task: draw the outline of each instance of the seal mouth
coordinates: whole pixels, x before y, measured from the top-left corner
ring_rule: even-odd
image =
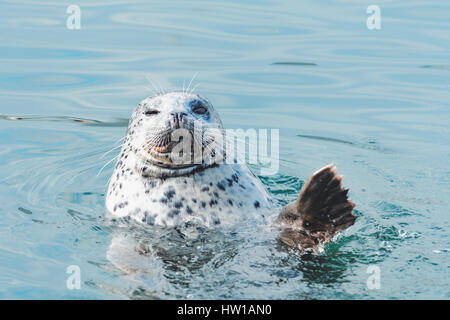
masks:
[[[159,153],[168,153],[169,151],[169,145],[165,145],[167,146],[158,146],[152,147],[152,150],[154,150]]]
[[[160,145],[151,145],[153,144],[149,143],[149,152],[147,153],[151,154],[151,151],[153,151],[159,154],[167,154],[171,152],[173,148],[176,144],[175,142],[169,142],[163,145],[159,144]]]
[[[181,142],[168,141],[164,143],[153,144],[147,141],[146,147],[142,156],[144,161],[158,167],[161,167],[169,169],[174,169],[187,168],[197,166],[202,163],[195,163],[193,156],[193,151],[190,145],[187,151],[188,151],[187,157],[183,159],[183,161],[180,160],[178,152],[174,152],[174,148]],[[187,150],[183,150],[184,153]],[[202,150],[203,153],[203,147]]]
[[[163,145],[154,145],[147,143],[146,148],[140,153],[138,155],[141,161],[136,163],[136,169],[143,177],[150,177],[150,176],[163,178],[181,176],[202,170],[216,164],[212,163],[212,164],[205,163],[202,158],[198,163],[193,161],[191,154],[188,158],[188,161],[179,163],[178,161],[174,161],[172,152],[177,143],[178,142],[169,142]],[[204,148],[201,148],[203,153]]]
[[[170,126],[157,130],[152,129],[146,132],[142,148],[138,149],[137,154],[142,162],[143,167],[148,166],[148,170],[160,170],[171,171],[170,174],[180,171],[186,172],[190,170],[196,170],[209,166],[221,160],[220,155],[224,153],[223,145],[217,142],[224,139],[218,139],[222,132],[220,128],[214,127],[197,127],[191,123],[184,123],[180,121]]]

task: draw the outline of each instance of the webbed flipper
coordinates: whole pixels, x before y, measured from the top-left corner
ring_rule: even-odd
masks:
[[[347,197],[348,189],[344,189],[341,184],[342,177],[338,176],[335,168],[330,164],[314,173],[303,186],[297,200],[289,204],[283,209],[278,218],[278,222],[281,226],[283,231],[280,236],[280,240],[285,244],[291,247],[296,247],[302,249],[313,248],[322,243],[329,242],[332,237],[339,231],[347,228],[353,224],[357,217],[352,214],[352,211],[355,206]]]

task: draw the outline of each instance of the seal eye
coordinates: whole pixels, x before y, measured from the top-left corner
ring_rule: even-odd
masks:
[[[202,115],[207,113],[208,111],[206,107],[205,107],[201,101],[197,100],[196,100],[191,103],[191,108],[194,113]]]
[[[151,110],[147,110],[143,113],[148,116],[153,115],[159,114],[159,111],[154,109],[149,109]]]

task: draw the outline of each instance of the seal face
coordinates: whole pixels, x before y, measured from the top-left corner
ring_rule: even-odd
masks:
[[[136,107],[130,120],[127,133],[106,194],[106,207],[110,214],[117,217],[130,217],[150,225],[173,226],[189,221],[195,221],[211,226],[238,223],[248,219],[263,218],[272,208],[272,202],[263,185],[246,166],[227,154],[219,141],[223,140],[223,128],[219,117],[211,103],[199,95],[182,92],[171,92],[166,94],[153,96],[145,99]]]

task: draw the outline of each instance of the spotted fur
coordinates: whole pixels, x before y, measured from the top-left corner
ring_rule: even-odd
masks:
[[[166,108],[166,111],[177,108],[183,112],[183,102],[187,109],[187,101],[200,98],[196,95],[192,95],[179,92],[175,92],[166,95],[148,98],[139,104],[132,115],[122,149],[112,175],[106,196],[106,207],[110,214],[116,217],[130,217],[149,225],[168,226],[175,226],[187,221],[196,221],[210,226],[227,225],[240,222],[248,219],[263,218],[273,209],[271,200],[263,185],[244,164],[234,163],[230,164],[226,163],[197,168],[191,172],[175,176],[158,176],[151,164],[142,164],[140,149],[142,137],[154,124],[147,124],[148,120],[143,114],[148,106]],[[221,128],[221,122],[211,105],[211,112],[207,120],[212,120]]]

